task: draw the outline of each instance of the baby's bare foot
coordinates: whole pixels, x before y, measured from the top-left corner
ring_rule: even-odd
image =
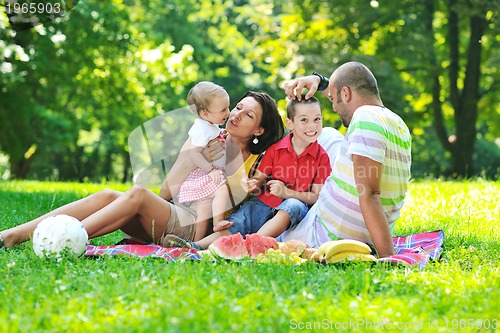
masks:
[[[230,227],[235,223],[230,221],[224,220],[222,220],[214,224],[213,231],[216,232],[224,230]]]

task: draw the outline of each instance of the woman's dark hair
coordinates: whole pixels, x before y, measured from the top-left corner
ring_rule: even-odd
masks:
[[[247,147],[252,154],[261,154],[270,146],[282,138],[285,132],[283,121],[278,111],[275,100],[268,94],[264,92],[247,91],[240,99],[241,100],[247,97],[252,97],[262,106],[262,117],[260,127],[264,128],[264,133],[258,137],[258,143],[254,144],[251,139]]]

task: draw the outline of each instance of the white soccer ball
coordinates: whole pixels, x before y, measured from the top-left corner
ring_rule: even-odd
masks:
[[[88,235],[80,221],[73,217],[66,215],[55,215],[47,218],[40,222],[36,228],[33,235],[33,244],[34,252],[40,257],[60,257],[63,253],[75,256],[80,256],[85,252],[88,241]]]

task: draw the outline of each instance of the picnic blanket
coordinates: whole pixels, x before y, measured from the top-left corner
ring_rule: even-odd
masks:
[[[430,259],[439,260],[442,252],[442,246],[444,239],[444,233],[442,230],[428,232],[398,237],[394,237],[393,241],[395,249],[395,255],[377,260],[384,262],[413,266],[418,265],[422,268],[428,263]],[[141,257],[149,257],[162,258],[169,262],[181,260],[202,260],[196,249],[178,248],[167,248],[159,245],[136,242],[130,242],[132,243],[107,246],[98,246],[88,245],[84,256],[118,255],[123,255]]]
[[[440,257],[443,250],[444,233],[441,229],[436,231],[428,232],[397,237],[392,238],[395,249],[395,255],[377,260],[381,261],[399,264],[405,264],[409,266],[419,265],[423,269],[430,259],[435,260],[439,260]]]
[[[87,245],[85,256],[119,255],[141,257],[147,257],[160,258],[164,259],[168,262],[180,260],[202,260],[196,249],[178,248],[169,248],[153,244],[143,244],[135,243],[133,244],[123,244],[107,246],[99,246]]]

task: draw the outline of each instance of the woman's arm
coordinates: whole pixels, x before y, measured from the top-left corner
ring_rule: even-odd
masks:
[[[218,160],[224,156],[225,154],[225,146],[224,141],[218,137],[214,139],[213,139],[208,142],[207,147],[203,149],[202,153],[205,159],[211,163]]]
[[[267,175],[261,172],[257,169],[254,174],[252,178],[248,178],[245,170],[243,168],[241,175],[242,175],[241,184],[242,188],[244,189],[246,193],[250,193],[255,192],[261,188],[267,177]],[[256,194],[258,193],[253,193]]]
[[[181,149],[177,159],[161,185],[159,196],[166,200],[172,200],[179,192],[180,186],[188,176],[196,167],[189,155],[189,147],[191,147],[191,140],[188,138]],[[203,149],[202,154],[206,160],[212,162],[221,158],[224,154],[224,144],[217,139],[213,139],[208,143],[207,147]]]

